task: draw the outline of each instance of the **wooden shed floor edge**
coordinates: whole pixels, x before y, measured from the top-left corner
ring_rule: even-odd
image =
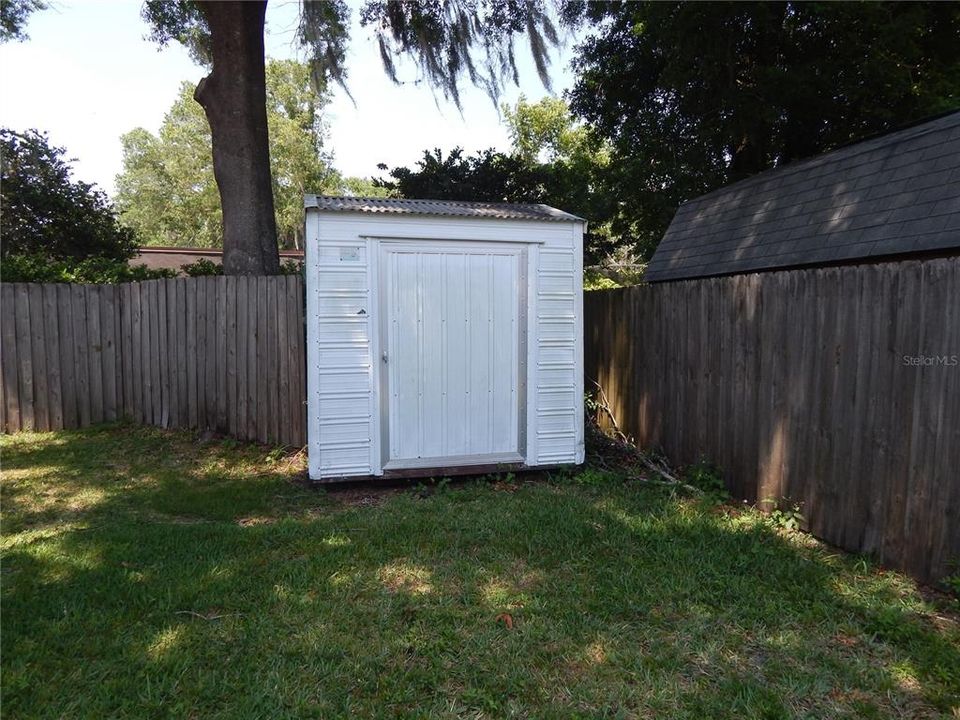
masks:
[[[498,473],[513,472],[536,472],[554,470],[565,467],[576,466],[578,463],[542,465],[531,466],[520,463],[492,463],[487,464],[446,467],[422,468],[410,468],[387,470],[381,475],[365,475],[330,477],[318,479],[309,478],[308,483],[320,485],[346,485],[358,483],[374,483],[378,481],[383,481],[426,478],[440,478],[458,476],[480,476]]]

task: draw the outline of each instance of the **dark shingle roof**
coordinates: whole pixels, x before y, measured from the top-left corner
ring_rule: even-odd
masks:
[[[319,196],[308,195],[305,199],[305,206],[323,211],[452,216],[479,218],[510,219],[549,221],[583,221],[579,217],[542,204],[494,203],[419,199]]]
[[[799,266],[839,263],[858,258],[960,249],[960,111],[806,160],[768,171],[690,201],[679,208],[645,273],[647,281],[662,281]]]

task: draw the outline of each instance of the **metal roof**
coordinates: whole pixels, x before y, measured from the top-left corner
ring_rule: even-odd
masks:
[[[306,195],[305,200],[305,207],[327,212],[352,212],[382,214],[401,214],[468,217],[475,218],[553,221],[574,221],[583,222],[582,218],[542,204],[497,203],[420,199],[374,198],[370,197],[344,197],[317,195]]]
[[[960,111],[757,175],[682,204],[655,253],[644,276],[647,281],[665,281],[809,265],[837,264],[859,258],[960,250]]]

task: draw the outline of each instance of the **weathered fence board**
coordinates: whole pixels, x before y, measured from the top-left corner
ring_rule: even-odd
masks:
[[[159,426],[209,429],[267,443],[301,446],[305,444],[305,343],[302,308],[304,292],[302,279],[294,275],[258,278],[183,278],[110,286],[0,284],[0,341],[2,345],[0,415],[5,432],[81,427],[120,418]]]
[[[18,373],[18,352],[16,338],[14,288],[9,285],[0,285],[0,302],[4,310],[0,313],[0,355],[0,367],[2,367],[2,382],[4,389],[5,411],[5,425],[12,433],[21,429],[21,416]]]
[[[926,579],[957,572],[960,555],[960,370],[960,257],[746,275],[587,293],[585,301],[585,344],[587,387],[598,381],[622,430],[643,447],[661,447],[676,463],[687,464],[705,458],[720,464],[733,494],[752,501],[801,502],[811,532],[846,549],[874,553],[885,563]]]

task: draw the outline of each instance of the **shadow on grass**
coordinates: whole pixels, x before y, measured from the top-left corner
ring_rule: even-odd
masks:
[[[632,483],[466,483],[425,498],[399,493],[377,508],[337,507],[322,495],[290,482],[294,472],[263,465],[265,450],[233,445],[195,446],[188,435],[120,427],[4,443],[3,702],[10,716],[200,715],[217,717],[380,716],[696,717],[921,717],[949,713],[960,701],[958,634],[954,626],[937,627],[909,580],[865,569],[812,543],[786,538],[752,514],[731,517]]]

